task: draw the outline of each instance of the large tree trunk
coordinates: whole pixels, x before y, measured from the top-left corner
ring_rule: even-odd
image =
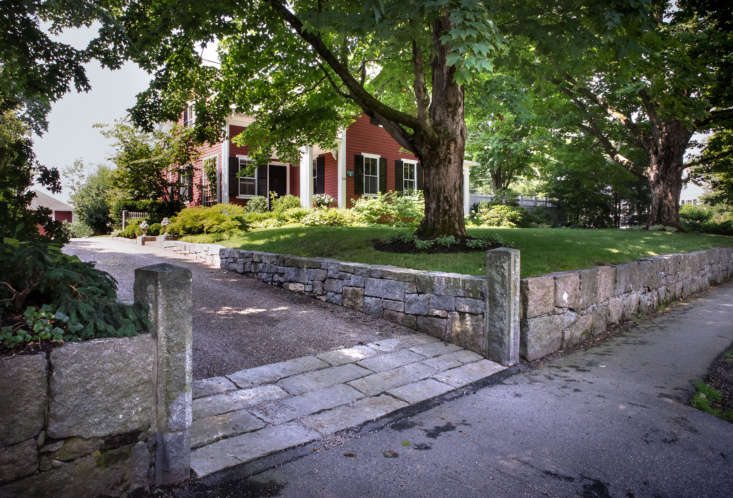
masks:
[[[466,129],[464,117],[464,90],[455,80],[455,67],[447,65],[447,56],[452,48],[442,43],[441,36],[450,29],[450,18],[446,14],[435,21],[433,35],[435,53],[431,61],[433,97],[429,107],[429,115],[435,135],[416,142],[417,154],[421,159],[424,169],[424,177],[425,215],[417,231],[417,236],[424,239],[451,235],[459,239],[467,238],[463,212],[463,165],[466,137]]]
[[[670,226],[681,229],[679,214],[679,201],[682,184],[682,175],[684,168],[684,154],[692,134],[676,120],[662,124],[657,138],[649,151],[650,161],[647,175],[650,183],[651,193],[651,202],[648,225],[659,225]]]

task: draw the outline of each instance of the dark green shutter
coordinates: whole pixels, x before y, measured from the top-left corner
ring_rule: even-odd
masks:
[[[229,169],[228,173],[229,183],[229,193],[230,201],[235,198],[239,195],[238,184],[239,183],[237,174],[239,170],[239,163],[238,158],[234,156],[229,156]]]
[[[267,198],[268,196],[267,174],[267,170],[269,166],[261,166],[256,168],[257,188],[257,195],[262,196]]]
[[[316,175],[314,186],[314,194],[321,194],[325,193],[325,156],[319,156],[316,159],[315,177]]]
[[[421,163],[418,163],[416,169],[416,175],[417,189],[419,190],[423,190],[423,167]]]
[[[379,158],[379,192],[383,193],[387,191],[387,162],[386,158]]]
[[[355,155],[354,164],[354,179],[355,195],[363,195],[364,191],[364,169],[363,156],[359,155]]]
[[[399,192],[403,192],[403,164],[401,160],[395,160],[395,191]]]

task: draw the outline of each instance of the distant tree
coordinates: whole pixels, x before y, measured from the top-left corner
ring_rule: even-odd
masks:
[[[198,158],[197,143],[194,137],[194,131],[192,127],[175,126],[164,128],[158,128],[151,132],[145,132],[124,120],[108,126],[97,125],[102,129],[103,135],[114,140],[115,153],[109,158],[117,167],[112,173],[112,185],[121,192],[125,198],[133,200],[161,200],[165,202],[178,202],[191,200],[193,188],[191,162]]]
[[[89,227],[96,234],[104,234],[108,233],[112,221],[110,215],[110,204],[114,190],[113,183],[114,170],[101,164],[93,174],[85,174],[86,168],[81,160],[76,160],[73,166],[64,171],[64,177],[71,176],[75,179],[71,187],[71,202],[80,221]]]
[[[559,0],[549,9],[546,2],[500,1],[491,3],[491,9],[508,40],[509,50],[497,63],[502,70],[513,70],[527,83],[550,98],[565,97],[567,104],[566,121],[574,121],[575,132],[591,137],[607,158],[634,173],[642,173],[649,181],[652,196],[648,223],[679,226],[679,198],[685,154],[693,134],[719,127],[733,119],[732,92],[733,63],[730,54],[733,49],[733,26],[730,6],[725,2],[694,0],[639,2],[628,0],[613,3],[587,0]],[[628,151],[641,150],[644,155],[633,157]]]
[[[58,171],[44,167],[37,162],[32,150],[32,144],[27,127],[18,117],[14,110],[6,110],[0,114],[0,243],[5,237],[25,240],[39,238],[51,238],[63,241],[67,236],[60,222],[53,220],[49,209],[41,207],[35,210],[30,209],[31,203],[37,194],[30,188],[35,185],[47,188],[54,193],[60,192],[61,188]],[[47,235],[42,236],[38,229],[40,225]]]
[[[712,187],[712,193],[706,197],[706,201],[712,204],[722,204],[733,209],[733,132],[730,128],[716,131],[708,140],[707,146],[698,160],[694,161],[690,173],[690,180],[699,185]]]

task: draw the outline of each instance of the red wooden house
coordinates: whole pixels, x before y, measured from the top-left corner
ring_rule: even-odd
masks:
[[[226,140],[202,148],[200,157],[193,165],[193,184],[202,187],[193,189],[191,205],[212,204],[216,202],[244,204],[256,195],[265,196],[272,190],[282,196],[288,194],[300,197],[302,206],[308,208],[312,207],[312,195],[322,193],[331,195],[339,208],[351,207],[352,201],[362,196],[375,195],[379,192],[420,190],[422,186],[422,169],[416,157],[406,151],[380,126],[372,123],[368,116],[362,115],[340,133],[336,140],[337,146],[332,150],[323,150],[315,146],[302,148],[300,164],[289,164],[273,158],[267,166],[258,167],[252,176],[237,176],[240,169],[245,167],[251,159],[248,155],[248,146],[240,147],[231,140],[244,130],[253,120],[246,116],[234,114],[225,121]],[[204,165],[215,166],[217,173],[216,197],[207,196],[207,177],[204,173]],[[463,178],[464,212],[468,215],[469,201],[468,182],[469,168],[476,163],[465,161]],[[184,124],[189,123],[189,112],[184,114]]]

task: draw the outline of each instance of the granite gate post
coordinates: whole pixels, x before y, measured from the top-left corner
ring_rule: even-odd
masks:
[[[503,247],[487,251],[486,256],[487,285],[485,329],[483,350],[487,358],[507,366],[516,364],[519,360],[519,349],[520,329],[519,318],[520,296],[520,250]]]
[[[192,422],[192,294],[191,290],[192,276],[190,270],[165,263],[135,269],[134,298],[148,305],[150,312],[151,332],[156,344],[153,370],[154,396],[153,425],[156,435],[155,480],[157,485],[173,484],[187,479],[190,474],[190,429]]]

